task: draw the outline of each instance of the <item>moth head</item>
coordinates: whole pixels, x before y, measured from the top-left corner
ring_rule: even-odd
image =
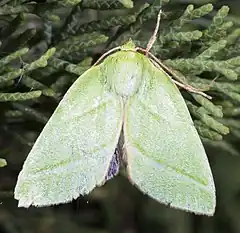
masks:
[[[134,43],[130,38],[128,41],[128,42],[121,46],[120,49],[123,51],[136,51],[136,47]]]

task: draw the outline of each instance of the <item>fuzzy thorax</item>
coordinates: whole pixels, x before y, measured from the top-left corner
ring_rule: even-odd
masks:
[[[106,75],[106,81],[112,91],[114,91],[116,94],[126,98],[134,95],[138,90],[140,86],[142,81],[143,69],[143,65],[142,58],[143,60],[143,55],[134,51],[120,51],[108,57],[102,64],[103,73],[107,74]]]

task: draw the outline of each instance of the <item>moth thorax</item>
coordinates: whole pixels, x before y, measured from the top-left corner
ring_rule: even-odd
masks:
[[[138,90],[141,84],[143,71],[141,59],[140,61],[138,56],[137,58],[137,53],[131,52],[125,52],[124,56],[121,57],[121,59],[113,59],[112,62],[112,67],[113,67],[108,73],[110,87],[114,92],[123,97],[129,97],[135,94]]]

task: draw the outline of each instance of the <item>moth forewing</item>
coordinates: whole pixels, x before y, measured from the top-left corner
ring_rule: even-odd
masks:
[[[19,175],[14,193],[15,199],[19,200],[19,206],[25,207],[34,206],[45,206],[68,202],[82,195],[89,193],[95,187],[102,184],[107,174],[109,166],[116,147],[122,126],[123,102],[119,97],[109,91],[104,82],[105,75],[100,70],[99,65],[87,71],[73,84],[65,95],[39,136],[28,156]]]
[[[145,71],[142,78],[144,83],[135,95],[129,98],[125,108],[124,131],[125,148],[127,153],[129,177],[137,186],[142,191],[158,201],[173,207],[200,214],[213,215],[216,203],[214,182],[211,171],[205,151],[191,118],[182,96],[177,88],[168,75],[162,70],[157,68],[150,62],[148,58],[144,58],[144,63]]]

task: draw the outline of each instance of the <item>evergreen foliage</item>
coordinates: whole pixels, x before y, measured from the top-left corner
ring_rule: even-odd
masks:
[[[26,148],[29,150],[66,91],[76,79],[94,63],[100,55],[112,48],[121,45],[131,38],[138,46],[145,47],[154,29],[157,14],[162,6],[163,10],[159,33],[151,52],[165,64],[176,72],[181,81],[204,91],[214,98],[210,100],[200,95],[181,90],[194,121],[195,126],[207,147],[225,151],[233,155],[240,155],[235,146],[240,137],[240,45],[239,41],[240,33],[239,24],[229,16],[229,6],[223,6],[217,9],[208,1],[202,1],[203,5],[188,5],[181,11],[176,5],[176,1],[162,0],[147,1],[115,0],[48,0],[44,1],[2,0],[0,4],[0,129],[1,137],[10,139],[12,148],[9,143],[0,143],[0,157],[11,158],[11,154],[16,153],[15,145]],[[18,165],[19,170],[24,158],[14,154],[14,159]],[[6,165],[6,159],[0,159],[0,168]],[[116,213],[109,217],[116,218]]]

